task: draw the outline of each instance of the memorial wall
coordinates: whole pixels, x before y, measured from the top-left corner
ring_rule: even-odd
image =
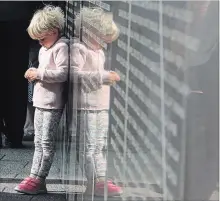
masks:
[[[193,108],[194,105],[189,107],[189,98],[193,92],[199,97],[200,91],[196,88],[192,88],[190,68],[204,62],[197,58],[198,52],[202,52],[202,40],[205,37],[201,31],[201,21],[199,21],[199,14],[209,6],[208,2],[199,10],[193,3],[186,1],[80,1],[70,2],[67,4],[67,26],[69,37],[74,31],[72,27],[73,19],[73,12],[77,12],[81,7],[86,6],[90,7],[97,6],[113,13],[113,17],[120,30],[120,35],[117,41],[110,45],[104,45],[105,53],[107,57],[106,69],[114,70],[121,76],[121,81],[114,85],[111,90],[111,102],[108,151],[109,156],[108,161],[113,167],[115,173],[114,178],[115,182],[120,185],[127,186],[132,185],[138,188],[148,188],[152,191],[156,192],[160,191],[164,200],[184,200],[184,196],[186,182],[187,138],[189,134],[187,127],[187,121],[194,121],[194,119],[188,116],[188,108]],[[138,200],[133,196],[132,200]],[[143,200],[147,199],[143,195]],[[213,44],[218,42],[214,41]]]
[[[183,69],[184,55],[177,54],[172,47],[172,44],[185,51],[186,44],[192,44],[184,41],[185,35],[184,30],[191,19],[183,18],[192,14],[180,4],[175,5],[158,2],[136,1],[132,2],[124,2],[116,3],[115,8],[115,19],[119,25],[121,34],[117,42],[113,48],[112,59],[112,65],[121,76],[122,82],[114,87],[114,96],[112,100],[111,118],[111,145],[116,152],[119,160],[115,160],[115,165],[118,170],[118,175],[125,181],[131,181],[135,183],[132,172],[137,171],[141,178],[141,183],[157,184],[163,190],[164,198],[169,200],[180,199],[182,188],[180,180],[184,173],[184,156],[183,158],[185,135],[184,131],[185,115],[185,99],[189,90],[187,84],[185,83]],[[180,30],[176,25],[180,23],[184,25]],[[119,167],[123,167],[125,169],[123,174]],[[194,39],[189,37],[194,43],[199,42]],[[152,180],[147,179],[150,173]],[[133,164],[127,167],[127,163]]]

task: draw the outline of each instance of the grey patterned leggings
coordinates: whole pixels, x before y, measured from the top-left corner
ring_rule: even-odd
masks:
[[[109,116],[108,111],[80,111],[78,114],[78,118],[80,118],[80,123],[79,127],[81,142],[82,142],[86,143],[80,148],[81,156],[80,162],[82,169],[84,166],[85,170],[86,176],[89,182],[94,180],[94,178],[101,177],[105,177],[106,173],[106,159],[105,152],[104,148],[106,148],[107,142],[107,137],[109,121]]]
[[[58,109],[48,110],[44,109],[36,108],[35,113],[34,123],[35,135],[35,139],[34,141],[35,145],[35,149],[32,166],[31,171],[31,176],[38,177],[43,179],[47,177],[52,164],[55,151],[55,143],[56,135],[61,117],[62,115],[62,109]]]

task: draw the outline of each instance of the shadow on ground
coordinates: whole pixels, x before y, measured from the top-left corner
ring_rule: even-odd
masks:
[[[0,195],[0,201],[66,201],[65,194],[63,193],[50,193],[42,195],[38,195],[34,196],[30,195],[17,194],[11,193],[7,193],[1,192]]]

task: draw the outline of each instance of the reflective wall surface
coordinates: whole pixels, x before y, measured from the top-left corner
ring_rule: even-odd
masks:
[[[88,39],[82,34],[86,31],[87,37],[91,37],[83,26],[79,35],[74,34],[73,20],[76,13],[86,7],[90,8],[96,6],[112,13],[120,32],[119,38],[111,44],[102,43],[105,56],[105,69],[117,72],[122,80],[111,86],[110,96],[109,125],[106,145],[103,149],[103,155],[107,162],[106,181],[110,178],[114,180],[115,184],[122,187],[123,194],[113,198],[108,197],[106,189],[104,197],[96,197],[93,192],[90,196],[83,194],[87,185],[86,173],[83,167],[85,163],[86,141],[81,132],[82,122],[88,116],[80,116],[77,110],[79,88],[70,72],[68,102],[61,127],[63,134],[62,143],[58,148],[58,154],[61,159],[62,175],[63,182],[69,186],[66,190],[68,200],[183,200],[210,200],[214,191],[218,188],[219,157],[218,153],[219,143],[219,87],[219,5],[218,1],[211,1],[204,1],[68,1],[66,6],[67,26],[66,32],[69,37],[78,37],[84,44]]]

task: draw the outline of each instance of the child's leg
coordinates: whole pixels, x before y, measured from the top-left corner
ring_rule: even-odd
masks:
[[[43,120],[42,135],[42,139],[41,144],[43,151],[43,155],[41,161],[41,165],[37,174],[39,176],[36,178],[41,179],[45,179],[48,175],[52,164],[55,151],[55,145],[56,141],[55,141],[58,128],[59,124],[62,114],[62,110],[44,110],[43,113]]]
[[[80,118],[80,134],[83,139],[85,139],[85,159],[85,170],[86,176],[88,180],[88,183],[93,183],[96,177],[96,171],[94,157],[96,147],[96,143],[97,123],[97,113],[93,112],[82,112]]]
[[[34,123],[35,135],[35,141],[34,139],[35,145],[35,150],[33,160],[30,177],[25,178],[19,185],[15,187],[15,190],[22,193],[33,194],[46,193],[47,191],[45,184],[45,183],[37,179],[39,170],[41,166],[41,162],[43,157],[43,151],[42,144],[43,124],[44,111],[45,110],[36,108],[35,113]]]
[[[42,157],[43,155],[43,150],[41,145],[43,130],[43,110],[41,109],[36,108],[35,112],[34,121],[35,139],[34,137],[35,149],[32,165],[31,172],[31,177],[37,177],[39,169],[40,169]]]
[[[80,119],[80,131],[81,129],[80,135],[85,138],[85,169],[87,178],[90,183],[90,181],[94,181],[99,177],[105,177],[106,171],[106,160],[103,154],[103,149],[106,144],[106,140],[108,129],[108,112],[106,111],[103,111],[99,112],[88,112],[83,114],[83,111],[81,114]]]
[[[100,179],[104,179],[106,175],[106,157],[104,153],[104,149],[102,148],[106,147],[107,143],[107,137],[109,121],[109,116],[108,111],[102,111],[97,113],[97,122],[96,141],[96,146],[94,155],[96,174],[96,178],[100,180]]]
[[[120,195],[122,193],[122,189],[111,181],[110,182],[107,178],[108,183],[105,183],[106,171],[107,165],[106,156],[104,153],[104,148],[106,148],[107,142],[107,137],[109,121],[109,116],[108,111],[101,111],[97,113],[97,125],[96,142],[96,146],[94,156],[95,168],[96,172],[95,189],[94,191],[96,195],[100,196],[104,196],[105,188],[105,184],[107,188],[107,195],[110,196]]]
[[[80,112],[80,134],[85,140],[85,170],[88,182],[86,193],[89,194],[101,195],[102,197],[104,194],[105,181],[106,171],[106,159],[103,152],[103,148],[107,145],[107,137],[109,121],[109,116],[108,111],[99,111],[95,112]],[[107,192],[109,196],[118,195],[122,193],[122,189],[114,184],[110,181],[108,181],[107,186]]]

